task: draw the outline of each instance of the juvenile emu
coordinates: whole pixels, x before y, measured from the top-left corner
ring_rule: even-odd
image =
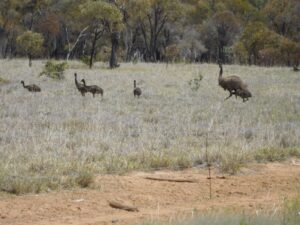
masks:
[[[136,86],[136,80],[134,80],[134,88],[133,92],[135,98],[137,95],[137,97],[141,97],[139,96],[143,93],[142,92],[140,88]]]
[[[75,84],[78,90],[81,94],[83,96],[85,96],[85,94],[87,91],[87,90],[84,86],[83,84],[79,83],[78,84],[77,77],[77,73],[74,73],[75,80]]]
[[[247,89],[247,85],[242,81],[240,77],[236,76],[232,76],[222,77],[223,71],[222,65],[223,64],[219,63],[219,67],[220,69],[218,81],[220,87],[221,86],[224,90],[228,90],[230,94],[225,100],[226,100],[232,96],[233,95],[238,96],[237,94],[237,90],[240,90],[240,94],[245,94],[246,92],[251,94]],[[245,90],[244,92],[242,91]]]
[[[95,94],[101,94],[101,97],[103,97],[103,89],[96,85],[93,85],[87,86],[85,80],[83,79],[81,80],[84,86],[84,87],[87,91],[88,92],[92,93],[93,95],[94,98],[95,96]]]
[[[247,89],[237,89],[235,95],[240,97],[243,99],[243,103],[244,102],[248,101],[251,96],[252,98],[252,95],[250,91],[246,88]]]
[[[34,84],[26,85],[25,84],[23,80],[22,79],[21,83],[25,89],[26,88],[28,91],[33,92],[41,92],[41,88],[38,86]]]

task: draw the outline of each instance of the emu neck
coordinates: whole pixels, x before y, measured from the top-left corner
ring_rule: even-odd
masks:
[[[25,84],[26,83],[22,82],[23,87],[26,88]]]
[[[75,83],[77,87],[79,84],[77,80],[77,76],[75,76]]]

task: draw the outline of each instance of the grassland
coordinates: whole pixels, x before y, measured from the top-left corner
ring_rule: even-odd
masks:
[[[108,70],[104,64],[98,64],[91,70],[79,62],[69,62],[69,69],[65,72],[66,80],[57,81],[38,75],[43,69],[45,62],[41,61],[34,62],[33,67],[29,69],[27,60],[1,60],[0,65],[0,77],[7,82],[0,85],[0,190],[13,193],[37,192],[61,188],[67,188],[78,185],[85,187],[91,185],[95,173],[119,173],[136,169],[182,168],[205,164],[205,142],[208,135],[208,144],[209,160],[223,172],[235,173],[246,163],[254,160],[261,161],[275,161],[300,156],[300,75],[289,68],[269,68],[238,66],[224,66],[224,75],[239,74],[247,83],[254,97],[244,104],[241,99],[232,98],[226,101],[223,99],[229,94],[217,86],[218,66],[211,64],[176,64],[172,65],[158,64],[123,64],[117,70]],[[104,98],[99,97],[93,98],[90,94],[84,97],[75,89],[73,72],[78,72],[78,78],[85,78],[88,84],[97,84],[104,89]],[[20,80],[37,84],[42,88],[42,92],[36,94],[30,93],[21,86]],[[203,79],[197,92],[192,89],[188,82],[201,74]],[[134,78],[143,92],[142,98],[134,99],[132,91]]]

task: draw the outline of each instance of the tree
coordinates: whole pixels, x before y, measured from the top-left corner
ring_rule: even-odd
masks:
[[[57,51],[57,37],[59,36],[60,32],[60,23],[58,15],[50,11],[47,11],[41,18],[37,24],[37,30],[41,33],[43,34],[45,40],[44,43],[47,48],[46,47],[48,57],[50,57],[50,58],[54,56],[56,51]]]
[[[227,10],[231,11],[237,18],[241,18],[243,21],[247,21],[251,20],[254,16],[256,12],[255,7],[251,4],[250,4],[248,0],[226,0],[226,6]]]
[[[17,38],[17,43],[20,49],[28,56],[29,60],[29,65],[31,68],[32,64],[32,58],[33,56],[37,56],[42,53],[43,48],[43,44],[44,40],[42,35],[40,33],[36,33],[31,31],[27,31],[25,32]]]
[[[143,1],[137,0],[131,0],[127,1],[128,15],[134,15],[133,18],[135,20],[136,26],[140,32],[144,43],[145,53],[145,60],[155,62],[159,60],[161,51],[160,53],[161,44],[159,40],[165,30],[168,23],[172,23],[180,18],[182,10],[182,6],[179,0],[171,0],[173,1],[165,0],[147,0]]]
[[[118,33],[122,28],[122,21],[123,17],[119,9],[113,4],[103,1],[94,1],[90,0],[80,6],[81,14],[86,23],[89,27],[90,32],[92,37],[92,46],[90,56],[90,69],[93,64],[93,59],[96,53],[97,41],[107,32],[110,36],[112,46],[111,49],[111,54],[110,67],[113,68],[117,66],[117,62],[116,53],[118,45],[118,40],[119,38]]]
[[[247,52],[247,58],[248,64],[253,64],[251,63],[257,64],[259,57],[259,51],[266,48],[270,48],[271,47],[276,48],[279,42],[279,36],[275,33],[270,30],[263,24],[259,22],[255,22],[253,23],[249,23],[245,28],[239,40],[240,41],[236,43],[236,52],[240,51],[245,52]]]
[[[239,32],[239,24],[232,12],[228,11],[217,12],[210,20],[205,21],[201,29],[202,39],[205,44],[206,48],[212,52],[216,52],[218,53],[216,57],[221,60],[225,62],[225,47],[232,45],[234,41],[236,36]]]
[[[279,44],[280,57],[285,64],[285,65],[292,66],[296,65],[298,66],[300,62],[300,44],[289,39],[284,37],[282,37]]]
[[[287,37],[292,38],[297,41],[300,41],[299,28],[300,30],[300,14],[299,12],[300,8],[300,4],[299,0],[270,0],[266,5],[263,11],[267,19],[269,25],[271,29],[272,29],[279,34]]]
[[[0,45],[3,45],[3,49],[2,54],[4,58],[6,58],[8,54],[13,55],[15,52],[15,42],[17,35],[19,35],[21,29],[20,24],[19,22],[21,18],[21,14],[15,9],[20,6],[20,2],[18,1],[6,0],[8,1],[0,1],[0,31],[2,31],[4,37],[1,42]]]

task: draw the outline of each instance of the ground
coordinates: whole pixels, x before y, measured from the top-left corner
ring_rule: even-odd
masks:
[[[292,197],[299,192],[300,182],[300,161],[292,160],[284,163],[254,164],[243,169],[239,175],[231,176],[213,173],[212,186],[212,200],[209,199],[209,183],[206,170],[197,168],[180,171],[160,171],[148,173],[144,172],[134,172],[124,175],[106,175],[98,176],[96,182],[99,187],[92,189],[79,189],[35,195],[13,196],[0,197],[0,224],[11,225],[36,225],[40,224],[47,225],[62,225],[66,224],[79,225],[99,225],[118,224],[127,225],[140,224],[146,221],[166,220],[171,221],[178,219],[187,218],[210,211],[216,212],[243,212],[260,214],[275,215],[279,213],[284,200]],[[111,208],[107,202],[114,200],[138,207],[139,212],[129,212]],[[196,183],[182,183],[146,180],[150,177],[195,179]]]

